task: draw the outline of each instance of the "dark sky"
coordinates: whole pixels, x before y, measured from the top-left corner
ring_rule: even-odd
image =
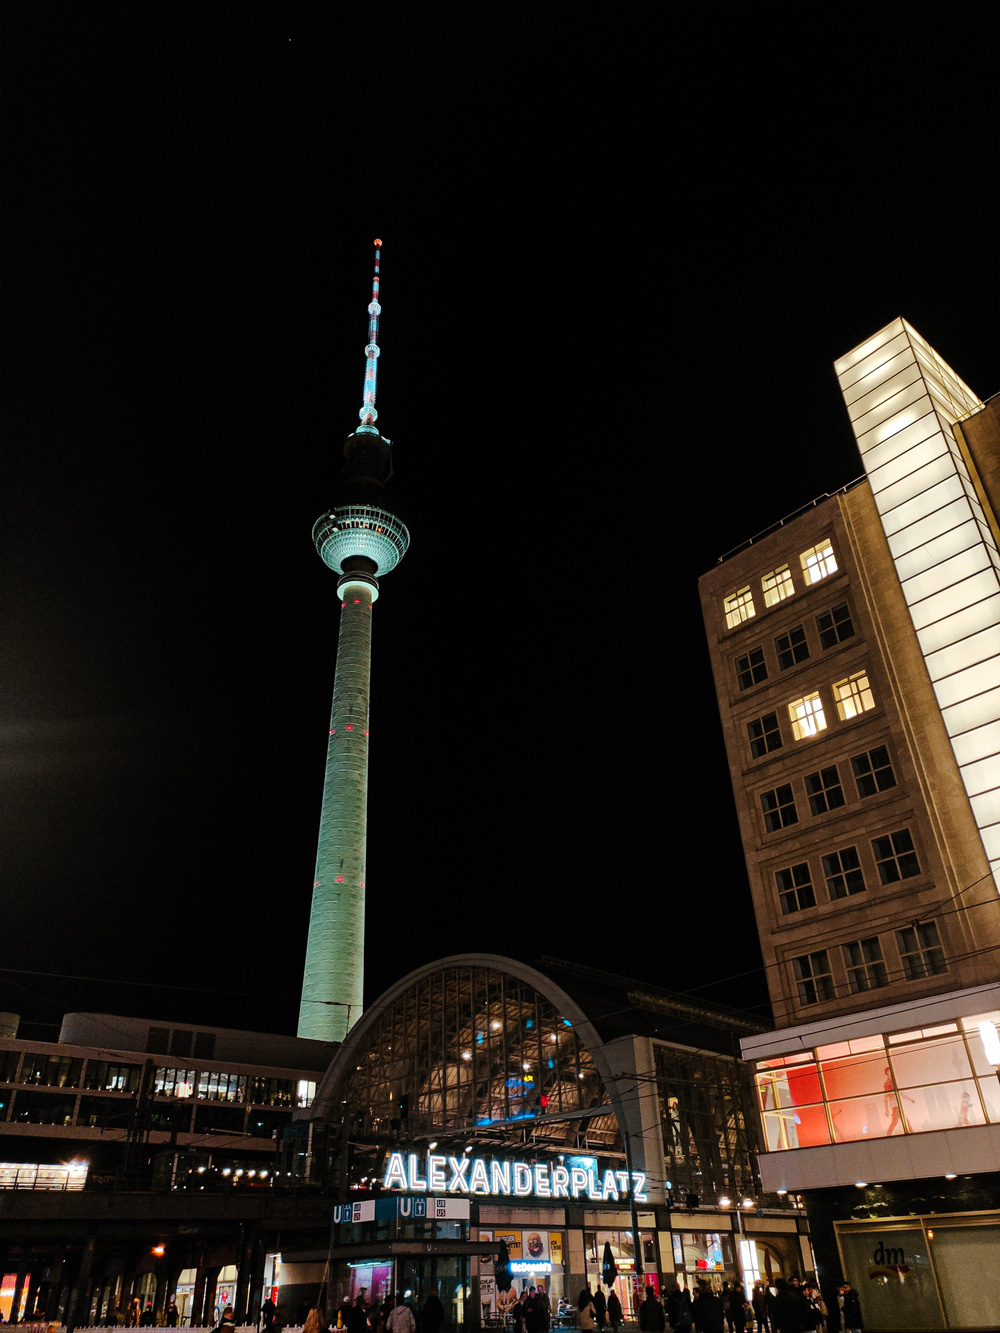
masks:
[[[336,581],[311,548],[311,523],[328,507],[361,399],[373,237],[383,238],[379,423],[396,447],[395,493],[412,529],[411,553],[385,581],[374,624],[366,972],[370,997],[416,965],[461,949],[562,956],[750,1008],[766,996],[697,599],[697,579],[724,550],[862,471],[830,363],[902,313],[983,397],[997,391],[997,266],[991,174],[998,153],[994,77],[997,7],[974,4],[24,4],[7,0],[2,23],[2,962],[0,1004],[42,1025],[77,1007],[292,1031],[305,944],[337,633]]]

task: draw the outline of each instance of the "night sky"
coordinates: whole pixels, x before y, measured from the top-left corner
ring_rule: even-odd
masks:
[[[339,615],[336,580],[311,547],[311,524],[329,506],[361,400],[374,236],[383,238],[378,423],[395,447],[394,493],[413,542],[374,609],[366,974],[370,998],[420,963],[461,950],[556,955],[753,1010],[767,999],[697,596],[697,579],[725,550],[862,472],[831,361],[902,313],[982,397],[998,391],[994,4],[21,4],[0,9],[2,56],[2,895],[0,1002],[52,1039],[62,1012],[83,1008],[293,1032],[305,946]]]

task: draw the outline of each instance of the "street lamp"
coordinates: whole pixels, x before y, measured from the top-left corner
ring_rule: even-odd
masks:
[[[726,1209],[732,1209],[735,1215],[738,1252],[738,1267],[743,1279],[743,1285],[746,1290],[752,1289],[753,1283],[761,1276],[756,1259],[756,1249],[754,1241],[747,1238],[744,1230],[742,1210],[756,1208],[756,1201],[747,1195],[734,1207],[732,1200],[724,1195],[719,1198],[719,1206]]]

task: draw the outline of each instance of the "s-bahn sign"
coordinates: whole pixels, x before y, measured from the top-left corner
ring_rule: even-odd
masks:
[[[602,1173],[581,1166],[440,1155],[392,1152],[389,1158],[382,1187],[415,1193],[428,1192],[462,1195],[550,1199],[586,1199],[597,1202],[614,1201],[631,1197],[638,1203],[648,1202],[645,1173],[608,1169]]]

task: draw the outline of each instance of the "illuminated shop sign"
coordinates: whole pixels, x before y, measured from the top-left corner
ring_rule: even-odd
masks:
[[[511,1274],[515,1276],[527,1276],[539,1274],[543,1275],[552,1273],[552,1263],[547,1260],[512,1260],[508,1263]]]
[[[593,1201],[616,1201],[630,1195],[637,1202],[648,1202],[645,1173],[606,1169],[602,1176],[596,1168],[468,1157],[459,1158],[429,1153],[423,1156],[395,1152],[390,1155],[382,1187],[417,1193],[429,1191],[482,1196],[587,1199]]]

